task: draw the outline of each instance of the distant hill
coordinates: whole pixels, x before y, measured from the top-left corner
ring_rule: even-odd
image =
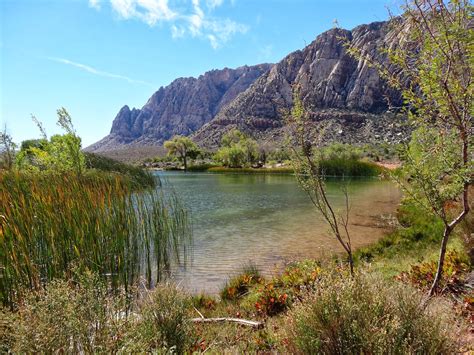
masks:
[[[213,148],[218,145],[223,134],[231,128],[237,127],[259,140],[278,142],[285,137],[285,116],[292,105],[292,88],[298,86],[304,107],[311,113],[313,125],[307,129],[321,130],[324,126],[328,141],[337,141],[351,143],[387,142],[398,143],[409,134],[402,118],[392,112],[401,106],[401,97],[380,78],[376,70],[363,61],[359,61],[348,55],[343,46],[344,39],[357,43],[367,52],[380,57],[382,47],[391,45],[397,37],[389,31],[388,22],[376,22],[368,25],[361,25],[352,30],[332,29],[323,33],[304,49],[293,52],[278,63],[233,69],[213,70],[197,78],[178,79],[165,88],[160,88],[148,101],[142,109],[134,109],[124,106],[115,118],[109,135],[87,149],[94,151],[104,151],[133,146],[156,146],[175,134],[189,135],[200,145]]]

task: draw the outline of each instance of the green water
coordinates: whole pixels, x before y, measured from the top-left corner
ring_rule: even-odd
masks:
[[[191,260],[186,269],[174,270],[174,278],[184,287],[194,292],[205,291],[209,293],[217,292],[228,277],[236,273],[242,266],[250,261],[257,265],[267,275],[279,270],[283,264],[291,260],[308,258],[342,251],[335,239],[329,235],[327,226],[317,213],[306,195],[298,186],[293,175],[260,175],[160,172],[159,175],[163,178],[165,187],[172,185],[190,212],[193,229],[193,251]],[[349,190],[351,206],[350,223],[352,242],[355,247],[369,244],[382,236],[386,229],[386,217],[394,213],[401,194],[393,183],[374,179],[366,180],[352,180],[349,185]],[[344,197],[340,189],[340,182],[332,181],[327,184],[329,198],[338,209],[344,205]]]

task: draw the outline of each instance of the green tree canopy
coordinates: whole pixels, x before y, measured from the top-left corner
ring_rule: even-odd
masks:
[[[220,162],[225,166],[232,167],[241,167],[245,165],[250,165],[258,159],[259,153],[259,147],[256,141],[247,136],[242,132],[236,129],[232,129],[223,136],[221,142],[222,147],[217,152],[214,159]]]
[[[81,150],[81,138],[77,135],[72,123],[72,120],[66,109],[62,108],[57,110],[58,118],[58,124],[66,133],[62,135],[54,135],[48,140],[44,129],[41,123],[34,116],[33,119],[38,126],[41,132],[42,138],[26,140],[22,142],[20,150],[16,157],[16,165],[18,169],[35,171],[42,170],[67,171],[73,170],[78,174],[82,174],[85,168],[85,157]]]
[[[199,153],[199,147],[188,137],[177,135],[170,140],[164,142],[164,146],[167,151],[169,156],[175,156],[183,162],[184,168],[186,172],[187,169],[187,158],[191,158],[196,157]]]
[[[380,61],[380,56],[374,58],[374,52],[369,53],[353,44],[348,46],[350,52],[375,67],[388,83],[400,91],[404,99],[404,109],[414,129],[410,142],[403,153],[403,175],[396,177],[408,196],[423,207],[443,221],[445,227],[441,245],[437,272],[429,295],[436,292],[442,273],[447,243],[454,228],[465,218],[469,211],[469,187],[473,182],[473,155],[474,151],[472,135],[473,125],[474,100],[473,93],[474,50],[473,7],[469,0],[453,0],[449,1],[429,0],[407,0],[402,15],[391,20],[392,30],[398,41],[384,51],[389,60],[389,65]],[[459,199],[461,207],[455,213],[449,208],[450,202]]]

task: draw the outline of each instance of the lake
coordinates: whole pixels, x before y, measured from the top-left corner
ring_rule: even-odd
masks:
[[[316,211],[305,192],[300,189],[294,177],[290,175],[270,175],[193,173],[171,172],[157,172],[164,182],[165,189],[172,186],[190,212],[193,232],[193,253],[186,269],[175,269],[173,277],[181,286],[193,292],[217,293],[229,277],[236,274],[242,267],[250,262],[256,265],[266,276],[276,272],[287,262],[300,259],[311,258],[343,251],[336,239],[330,235],[328,227]],[[400,200],[400,191],[392,182],[375,179],[358,179],[351,180],[348,187],[351,207],[350,218],[350,228],[352,243],[354,248],[369,244],[380,238],[387,231],[387,222],[394,213]],[[344,196],[340,189],[341,181],[330,181],[327,185],[329,199],[338,210],[344,206]]]

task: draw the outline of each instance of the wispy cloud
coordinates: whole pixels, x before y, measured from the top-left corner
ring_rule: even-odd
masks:
[[[114,11],[118,14],[120,18],[127,19],[137,18],[150,26],[152,26],[161,21],[169,21],[175,19],[179,15],[168,7],[168,0],[109,0]]]
[[[128,82],[132,84],[139,84],[154,87],[156,86],[151,83],[140,80],[133,79],[129,77],[123,75],[111,73],[105,71],[99,70],[91,66],[69,60],[64,58],[52,57],[47,57],[49,60],[68,65],[75,67],[84,71],[98,76],[116,79],[123,80]]]
[[[101,6],[100,2],[102,1],[98,0],[89,0],[89,5],[92,9],[93,8],[97,10],[100,10]]]
[[[237,22],[227,18],[216,17],[211,14],[215,9],[223,5],[225,0],[203,0],[204,7],[199,0],[109,0],[112,9],[119,19],[128,20],[135,19],[143,22],[152,27],[158,24],[163,23],[169,24],[172,37],[177,38],[188,36],[195,38],[201,38],[207,40],[215,50],[227,42],[236,34],[245,34],[248,30],[248,26]],[[89,0],[90,7],[100,8],[99,0]],[[176,6],[172,8],[169,2],[172,2]],[[226,0],[233,4],[235,0]]]

